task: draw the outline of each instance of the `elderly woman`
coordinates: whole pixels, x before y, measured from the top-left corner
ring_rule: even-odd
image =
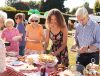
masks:
[[[12,54],[10,53],[14,53],[11,55],[16,55],[14,56],[18,55],[19,51],[19,41],[21,38],[21,37],[18,30],[14,27],[14,21],[11,19],[7,19],[5,22],[5,26],[6,28],[2,31],[1,38],[5,41],[11,43],[9,44],[11,45],[6,47],[7,55]],[[19,35],[19,39],[18,37]]]
[[[0,30],[3,30],[4,26],[4,22],[6,18],[7,20],[7,14],[5,12],[1,11],[0,12]]]
[[[45,41],[43,33],[43,29],[42,25],[38,24],[39,22],[40,21],[38,16],[34,14],[32,14],[29,18],[28,20],[30,24],[26,26],[26,54],[35,53],[43,53],[44,51],[43,44],[42,43],[44,39]]]
[[[4,44],[1,38],[1,35],[2,31],[1,30],[3,29],[4,25],[4,20],[7,19],[7,14],[5,12],[1,11],[0,12],[0,76],[4,76],[5,73],[4,73],[6,70],[6,60],[5,62],[6,58],[6,49]]]

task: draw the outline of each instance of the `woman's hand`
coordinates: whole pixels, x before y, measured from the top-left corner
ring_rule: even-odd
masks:
[[[72,52],[77,52],[77,48],[76,50],[77,45],[76,44],[72,46],[71,49]]]
[[[57,51],[53,52],[50,53],[54,56],[56,56],[60,53]]]

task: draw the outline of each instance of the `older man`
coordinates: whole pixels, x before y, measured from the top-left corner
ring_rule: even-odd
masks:
[[[100,42],[100,26],[95,22],[90,19],[87,11],[85,7],[81,7],[77,9],[79,10],[76,11],[76,15],[78,22],[76,25],[75,40],[76,43],[72,46],[72,49],[76,47],[77,46],[79,50],[78,51],[77,61],[75,62],[78,62],[84,66],[85,66],[91,62],[92,61],[93,61],[97,64],[99,64],[99,56]]]

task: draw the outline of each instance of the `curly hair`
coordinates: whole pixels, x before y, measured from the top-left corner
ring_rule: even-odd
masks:
[[[51,17],[53,14],[56,18],[58,24],[59,25],[57,26],[62,28],[66,26],[66,23],[64,18],[61,12],[59,11],[61,10],[55,9],[51,9],[48,14],[47,18],[46,19],[46,25],[45,25],[48,29],[49,24],[50,26],[51,21]]]

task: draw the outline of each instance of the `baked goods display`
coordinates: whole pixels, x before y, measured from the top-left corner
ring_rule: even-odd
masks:
[[[18,58],[18,62],[19,61],[25,62],[25,56],[19,56]]]
[[[56,57],[50,54],[39,54],[39,59],[38,59],[40,64],[44,64],[48,66],[48,67],[52,67],[56,65],[58,61]]]
[[[100,68],[99,65],[98,65],[93,62],[91,63],[90,63],[86,66],[85,75],[86,76],[90,75],[93,76],[91,75],[96,76],[100,76],[100,71],[99,73]]]
[[[25,61],[29,64],[33,64],[34,63],[34,59],[31,57],[28,58],[27,57]]]
[[[40,65],[46,65],[52,67],[56,65],[58,61],[57,58],[54,56],[49,54],[31,54],[31,55],[29,55],[26,57],[26,60],[27,58],[31,58],[31,60],[29,59],[32,62],[33,61],[33,63],[40,64]],[[32,61],[31,60],[32,60]]]
[[[56,57],[49,54],[39,54],[39,62],[42,63],[40,62],[49,63],[54,63],[54,62],[56,58]]]

